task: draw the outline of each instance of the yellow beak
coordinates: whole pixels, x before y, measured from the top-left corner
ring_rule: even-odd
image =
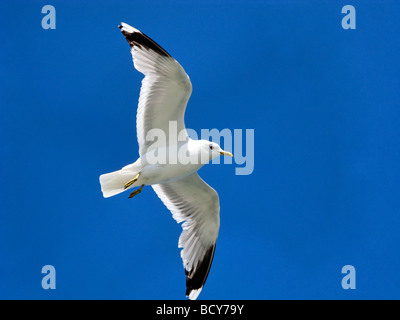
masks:
[[[233,157],[233,154],[229,152],[225,151],[221,151],[220,154],[222,155],[224,155],[228,156]]]

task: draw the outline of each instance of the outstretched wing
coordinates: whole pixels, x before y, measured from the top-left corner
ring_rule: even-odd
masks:
[[[189,78],[180,64],[167,53],[164,49],[151,39],[138,30],[125,23],[121,23],[120,29],[131,47],[131,52],[135,68],[146,76],[142,82],[136,120],[137,128],[137,134],[140,155],[150,151],[154,145],[154,139],[157,139],[157,134],[153,131],[147,136],[148,132],[152,129],[161,129],[165,134],[166,140],[166,144],[170,146],[169,137],[169,121],[176,121],[177,133],[183,132],[180,138],[183,140],[188,138],[185,127],[184,120],[184,115],[187,103],[192,91],[192,86]]]
[[[183,230],[180,236],[178,247],[183,248],[181,254],[186,276],[186,294],[188,298],[193,300],[197,298],[204,285],[208,275],[212,262],[219,230],[220,219],[219,216],[219,198],[217,192],[201,179],[196,172],[182,179],[172,182],[152,186],[154,190],[165,205],[171,212],[175,220],[179,223],[185,221],[182,225]]]

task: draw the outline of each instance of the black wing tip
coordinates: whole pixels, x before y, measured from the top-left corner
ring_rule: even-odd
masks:
[[[121,32],[125,37],[130,46],[131,47],[136,46],[140,48],[145,47],[143,48],[149,49],[163,56],[170,57],[169,53],[165,50],[153,40],[138,30],[129,25],[125,23],[121,22],[121,23],[118,27],[121,31]]]
[[[196,296],[199,294],[205,283],[207,279],[210,270],[214,255],[215,251],[216,243],[213,244],[206,252],[203,259],[199,263],[195,270],[190,272],[185,269],[186,281],[186,296],[190,298],[191,291],[198,290],[198,294]]]

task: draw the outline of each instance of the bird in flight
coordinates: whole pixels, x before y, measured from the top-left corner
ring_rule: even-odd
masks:
[[[100,175],[101,189],[105,198],[115,195],[132,188],[139,187],[129,194],[129,199],[141,192],[144,186],[150,185],[178,223],[183,222],[178,247],[182,248],[181,252],[186,278],[186,296],[192,300],[197,299],[205,283],[213,260],[220,222],[219,213],[220,209],[218,193],[199,177],[197,172],[204,164],[221,155],[225,155],[233,157],[232,153],[222,150],[218,144],[205,140],[194,140],[189,137],[184,124],[184,115],[187,103],[192,91],[192,86],[189,78],[182,66],[154,41],[140,31],[125,23],[121,23],[119,27],[130,46],[134,65],[137,70],[145,75],[140,92],[136,121],[140,157],[133,163],[113,172]],[[155,143],[154,129],[160,130],[165,134],[165,139],[158,139]],[[179,136],[171,135],[171,123],[174,124]],[[160,161],[161,157],[154,161],[156,155],[165,155],[164,161]]]

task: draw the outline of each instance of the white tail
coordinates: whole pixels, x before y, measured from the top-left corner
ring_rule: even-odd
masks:
[[[115,195],[127,190],[127,189],[124,189],[124,185],[135,177],[137,173],[121,169],[121,170],[116,171],[109,173],[104,174],[100,176],[100,180],[101,188],[104,197],[107,198]],[[128,189],[134,187],[136,183],[131,186]]]

